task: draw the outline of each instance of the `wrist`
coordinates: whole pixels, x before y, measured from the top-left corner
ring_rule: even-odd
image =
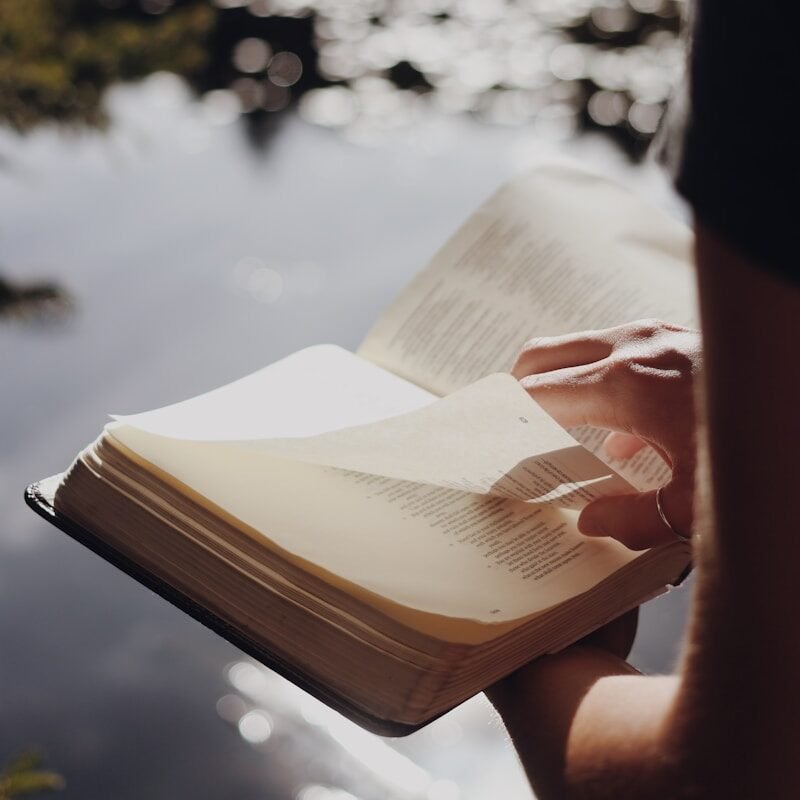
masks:
[[[504,719],[524,708],[536,708],[540,702],[546,702],[555,694],[561,696],[578,693],[586,689],[599,678],[614,675],[638,675],[638,671],[619,656],[600,646],[591,643],[579,642],[557,653],[537,658],[487,689],[485,693],[490,701]]]

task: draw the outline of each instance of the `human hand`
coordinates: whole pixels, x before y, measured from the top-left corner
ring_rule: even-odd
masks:
[[[612,431],[605,443],[607,452],[614,457],[629,457],[646,444],[651,445],[672,469],[671,481],[661,490],[662,507],[673,528],[682,535],[689,535],[693,520],[693,497],[696,457],[693,382],[702,365],[702,350],[699,332],[656,320],[643,320],[608,329],[532,340],[524,346],[511,371],[531,396],[564,427],[590,425]],[[633,549],[644,549],[675,539],[657,511],[655,491],[599,498],[584,509],[578,523],[581,532],[589,536],[611,536]]]
[[[637,633],[640,608],[636,607],[579,640],[576,644],[594,647],[613,654],[623,660],[627,659],[633,646]]]

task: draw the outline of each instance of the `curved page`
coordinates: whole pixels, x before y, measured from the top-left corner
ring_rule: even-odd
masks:
[[[109,426],[107,434],[285,550],[393,601],[428,612],[487,622],[510,621],[544,609],[588,589],[636,556],[615,543],[586,540],[575,531],[576,512],[512,499],[507,489],[491,495],[430,483],[310,463],[273,454],[269,448],[287,440],[278,438],[267,447],[262,438],[289,432],[294,436],[319,437],[323,424],[343,435],[360,430],[348,458],[369,457],[394,469],[385,451],[379,457],[366,452],[365,442],[374,441],[377,450],[379,421],[405,410],[408,418],[430,412],[423,422],[429,431],[455,413],[448,398],[432,406],[432,395],[337,348],[320,347],[301,352],[227,388],[150,414],[120,419]],[[466,398],[484,417],[463,431],[449,456],[434,453],[442,440],[426,443],[424,434],[415,434],[417,451],[398,439],[393,447],[405,465],[413,465],[419,476],[451,480],[468,478],[485,489],[498,483],[497,470],[511,466],[534,445],[526,438],[539,408],[501,376]],[[577,446],[551,419],[539,447],[546,455]],[[507,412],[506,442],[498,445],[492,419]],[[428,457],[435,458],[445,475],[429,474]],[[490,403],[508,396],[511,405],[495,410]],[[359,422],[376,427],[371,431],[341,427]],[[524,401],[527,424],[519,419],[517,402]],[[407,424],[389,420],[395,434]],[[599,482],[597,474],[587,479],[589,488]],[[473,452],[481,457],[466,465]],[[447,412],[437,419],[436,406]]]
[[[632,487],[551,419],[509,375],[491,375],[442,399],[431,401],[427,393],[339,348],[328,346],[303,350],[250,377],[198,398],[156,411],[120,419],[108,430],[135,451],[135,430],[179,440],[227,442],[259,453],[395,479],[578,509],[602,494],[632,491]],[[407,413],[373,421],[404,406]],[[323,425],[331,430],[315,435],[302,435],[303,431],[319,431]],[[342,428],[360,418],[367,424]]]

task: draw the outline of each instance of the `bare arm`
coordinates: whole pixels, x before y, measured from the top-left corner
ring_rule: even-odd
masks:
[[[489,693],[503,717],[540,798],[630,798],[751,797],[792,798],[800,796],[800,760],[796,756],[800,732],[800,630],[793,620],[800,565],[797,448],[800,438],[800,289],[776,281],[706,230],[698,230],[697,254],[705,355],[699,422],[700,477],[695,529],[701,536],[697,549],[698,590],[686,654],[679,678],[647,678],[634,675],[621,659],[592,647],[579,647],[534,663]]]
[[[489,690],[488,695],[502,717],[539,800],[582,798],[656,798],[677,796],[665,791],[667,777],[662,767],[661,728],[673,702],[677,680],[673,678],[651,678],[640,676],[619,657],[597,648],[576,645],[557,655],[537,660]]]
[[[800,570],[799,466],[800,420],[800,288],[771,277],[708,231],[700,230],[697,247],[698,276],[706,353],[705,400],[706,446],[701,452],[699,577],[695,615],[690,633],[682,683],[675,709],[674,734],[689,743],[686,751],[705,753],[706,759],[692,759],[692,771],[732,796],[786,798],[800,797],[800,629],[795,618]]]

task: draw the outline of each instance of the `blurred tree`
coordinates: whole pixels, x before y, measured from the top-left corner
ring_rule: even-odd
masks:
[[[55,772],[40,769],[41,757],[38,753],[28,752],[13,760],[0,775],[0,800],[9,800],[16,797],[38,794],[63,788],[64,784],[63,778]]]
[[[309,89],[332,88],[336,98],[349,97],[355,122],[382,125],[370,106],[387,107],[388,91],[376,101],[375,86],[396,91],[388,105],[461,87],[460,107],[490,121],[533,121],[543,104],[576,122],[576,128],[597,130],[614,139],[633,159],[641,156],[657,128],[683,54],[678,34],[683,0],[576,0],[524,10],[518,0],[501,0],[477,16],[469,4],[452,3],[447,12],[387,0],[359,3],[349,0],[106,0],[0,0],[0,122],[24,132],[45,121],[98,126],[106,123],[100,98],[107,87],[118,81],[134,80],[161,69],[181,75],[199,96],[218,89],[234,91],[251,142],[264,146],[283,110],[292,107]],[[532,24],[523,43],[516,34],[520,23]],[[495,81],[475,77],[476,63]],[[310,115],[306,117],[321,124],[343,125]]]
[[[109,14],[109,0],[104,3],[95,0],[0,0],[0,120],[20,131],[26,131],[45,121],[102,126],[106,121],[101,104],[102,92],[115,81],[137,79],[158,70],[169,70],[189,76],[202,69],[207,59],[205,41],[214,24],[218,11],[204,0],[183,3],[164,16],[147,14],[136,8]]]

